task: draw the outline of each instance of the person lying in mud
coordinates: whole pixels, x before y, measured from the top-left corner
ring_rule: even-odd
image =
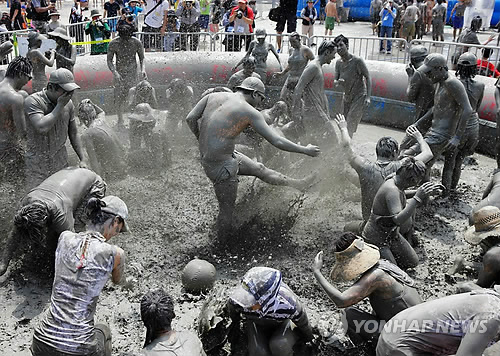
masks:
[[[500,294],[493,291],[484,289],[468,293],[449,296],[419,304],[404,310],[393,317],[385,326],[379,338],[377,346],[377,356],[429,355],[481,356],[487,347],[498,341],[500,337]]]
[[[303,179],[294,179],[272,170],[240,153],[235,150],[236,139],[245,128],[250,126],[274,146],[285,151],[300,153],[313,157],[318,156],[320,152],[319,147],[311,145],[305,146],[296,144],[277,134],[273,129],[269,127],[264,118],[254,107],[262,103],[265,98],[265,87],[261,80],[257,78],[251,77],[244,80],[235,93],[216,93],[210,94],[201,99],[186,119],[191,130],[199,142],[199,147],[202,165],[208,178],[214,183],[214,188],[219,204],[219,213],[217,219],[217,229],[221,242],[226,242],[232,230],[233,213],[237,194],[238,182],[238,175],[256,176],[268,184],[290,186],[299,190],[304,190],[314,182],[314,174]]]
[[[351,233],[344,233],[337,241],[335,245],[335,264],[330,273],[330,277],[333,282],[340,283],[356,281],[347,291],[341,292],[325,278],[321,272],[323,264],[323,250],[316,255],[313,266],[314,276],[322,288],[337,307],[344,309],[348,327],[347,333],[355,344],[365,341],[376,342],[382,329],[383,323],[391,319],[394,315],[407,308],[422,302],[421,298],[414,286],[414,282],[407,274],[394,264],[386,260],[381,260],[379,251],[377,247],[366,243],[362,239]],[[353,306],[364,299],[368,297],[374,314],[366,312]]]
[[[473,246],[479,245],[481,248],[482,262],[479,266],[475,263],[466,262],[463,256],[457,256],[452,267],[448,273],[452,275],[461,271],[465,268],[473,270],[479,270],[477,282],[466,282],[459,285],[457,289],[461,292],[470,291],[479,288],[490,288],[496,284],[500,284],[500,208],[493,206],[485,206],[474,213],[472,218],[474,226],[469,227],[464,235],[464,240]]]
[[[91,169],[99,175],[107,180],[124,178],[127,170],[126,166],[125,149],[117,135],[111,127],[105,122],[105,112],[89,99],[83,99],[78,106],[78,114],[80,122],[87,128],[82,135],[82,142],[88,156]]]
[[[469,225],[474,225],[473,215],[481,209],[486,206],[494,206],[500,208],[500,169],[495,169],[488,185],[483,193],[482,199],[472,210],[469,217]]]
[[[146,336],[145,343],[140,355],[145,356],[171,355],[182,356],[206,356],[201,341],[195,333],[188,331],[177,331],[172,329],[172,321],[175,317],[174,306],[174,302],[170,295],[163,290],[159,289],[147,293],[142,297],[140,305],[141,318],[146,328]]]
[[[439,193],[442,189],[440,185],[427,182],[419,187],[412,198],[407,201],[405,190],[418,185],[426,175],[426,165],[410,156],[409,159],[405,160],[392,178],[388,178],[381,186],[375,196],[370,216],[363,230],[362,235],[367,242],[379,247],[381,258],[386,259],[404,269],[416,267],[419,261],[416,252],[402,234],[408,232],[413,226],[413,218],[416,208],[422,204],[429,196]]]
[[[148,81],[144,79],[135,86],[130,89],[128,95],[128,99],[127,101],[129,110],[133,111],[133,110],[138,104],[145,103],[149,104],[153,109],[158,109],[158,104],[155,90],[153,86]]]
[[[344,115],[338,114],[335,120],[341,134],[341,144],[347,154],[347,158],[351,167],[355,170],[358,175],[361,188],[361,204],[363,221],[356,221],[348,223],[344,228],[345,231],[350,231],[356,234],[361,234],[370,216],[374,198],[379,189],[388,177],[396,172],[409,158],[405,158],[399,159],[399,148],[398,143],[393,137],[383,137],[376,143],[376,152],[377,160],[373,162],[353,152],[350,135]],[[431,150],[421,134],[415,127],[411,125],[407,129],[408,136],[415,138],[422,148],[422,152],[414,158],[426,164],[433,156]]]
[[[248,356],[255,356],[267,355],[272,356],[290,356],[294,354],[294,346],[299,343],[309,342],[313,340],[313,332],[304,307],[297,296],[282,280],[282,275],[280,271],[272,268],[264,267],[253,267],[243,277],[240,285],[231,293],[227,305],[232,320],[237,326],[242,319],[245,323],[248,343]],[[236,348],[232,344],[232,349]]]
[[[44,252],[52,257],[56,248],[59,236],[63,231],[75,231],[75,224],[79,225],[84,224],[86,219],[83,214],[86,203],[92,197],[101,198],[105,196],[106,185],[102,178],[92,171],[81,168],[70,167],[53,174],[38,186],[30,191],[21,201],[21,207],[14,216],[13,227],[6,240],[0,262],[0,275],[4,274],[14,253],[20,244],[31,244],[37,247],[41,247]]]
[[[242,70],[235,73],[230,77],[227,84],[228,88],[232,90],[232,91],[236,91],[236,89],[246,78],[253,77],[261,79],[259,74],[255,72],[256,65],[254,57],[251,56],[244,59],[242,63]]]
[[[113,237],[129,230],[127,225],[128,211],[126,204],[117,196],[108,196],[101,199],[92,197],[86,206],[90,221],[87,231],[79,233],[68,231],[62,233],[57,244],[54,281],[52,291],[50,307],[35,330],[31,350],[33,356],[66,355],[111,356],[111,331],[107,325],[101,324],[94,325],[94,316],[99,296],[110,277],[113,283],[130,289],[134,285],[133,277],[125,277],[126,254],[122,249],[107,242]]]

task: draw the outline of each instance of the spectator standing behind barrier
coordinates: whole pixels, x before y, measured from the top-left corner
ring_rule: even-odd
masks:
[[[314,35],[314,23],[317,18],[317,12],[314,6],[314,0],[307,0],[307,5],[302,10],[300,16],[302,20],[302,35],[306,36],[310,38]],[[308,40],[304,39],[304,45],[308,45],[307,41]]]
[[[380,21],[380,12],[382,9],[382,1],[380,0],[372,0],[370,4],[370,10],[369,8],[372,27],[372,34],[375,35],[375,34],[379,35],[380,30],[378,25]]]
[[[208,31],[209,22],[210,14],[210,0],[200,0],[200,15],[198,20],[200,25],[200,28],[206,32]]]
[[[416,28],[416,22],[419,17],[419,11],[418,7],[413,4],[412,0],[408,0],[408,6],[402,16],[402,35],[407,41],[409,44],[415,36]]]
[[[145,0],[145,11],[144,24],[142,32],[147,33],[154,33],[152,34],[143,34],[143,44],[146,51],[161,51],[163,46],[160,33],[162,28],[168,11],[170,7],[170,2],[167,0]]]
[[[84,25],[82,24],[83,18],[80,10],[75,7],[72,7],[69,20],[70,25],[69,28],[69,33],[70,37],[76,38],[76,42],[84,42]],[[83,45],[76,45],[77,53],[83,53],[84,49]],[[78,24],[79,25],[73,25]]]
[[[92,21],[88,23],[85,28],[85,33],[90,36],[92,41],[101,41],[110,38],[111,31],[107,23],[104,22],[100,19],[101,15],[98,10],[95,9],[91,11],[91,15]],[[91,55],[96,55],[103,54],[107,53],[108,47],[108,42],[101,43],[91,44]]]
[[[425,33],[426,35],[431,31],[432,19],[432,10],[436,3],[435,0],[427,0],[426,3],[426,20],[425,25],[426,23],[426,29]]]
[[[480,29],[482,25],[482,21],[481,17],[477,16],[471,21],[471,28],[466,28],[459,37],[457,42],[464,44],[472,44],[481,45],[478,38],[477,33]],[[465,46],[457,46],[455,53],[452,56],[452,69],[455,70],[458,62],[458,60],[461,55],[469,50],[469,47]],[[485,46],[495,38],[495,35],[491,35],[485,42],[483,45]]]
[[[416,24],[416,38],[418,39],[422,39],[424,34],[425,34],[425,29],[427,16],[426,3],[422,0],[417,0],[417,4],[416,5],[419,10],[419,13],[418,18]]]
[[[337,11],[339,16],[342,22],[344,19],[344,12],[345,14],[344,7],[344,0],[336,0]]]
[[[445,5],[443,5],[443,0],[437,0],[437,3],[432,10],[432,37],[434,41],[444,41],[444,26],[446,19],[446,15],[447,9]]]
[[[47,27],[47,32],[51,32],[55,30],[57,28],[62,26],[62,25],[59,20],[60,20],[60,13],[56,10],[50,13],[50,21]]]
[[[297,6],[297,0],[280,0],[279,5],[281,12],[280,16],[275,29],[278,35],[280,35],[282,34],[285,28],[285,24],[287,27],[287,33],[290,34],[296,31],[296,24],[297,20],[296,16]],[[282,36],[277,36],[277,52],[281,54],[282,48]]]
[[[49,11],[54,10],[56,5],[52,3],[47,4],[47,0],[31,0],[32,14],[32,23],[33,27],[41,33],[44,34],[47,32],[47,23],[49,19]]]
[[[20,0],[13,0],[11,4],[10,11],[11,26],[14,31],[18,30],[22,30],[27,28],[25,21],[22,14],[22,7]]]
[[[194,0],[186,0],[177,6],[176,14],[180,21],[180,27],[179,31],[182,33],[198,33],[200,30],[200,26],[198,22],[198,17],[200,13],[198,1]],[[196,51],[198,47],[199,38],[199,34],[182,34],[180,40],[180,48],[182,51],[186,51],[188,42],[189,42],[189,49],[192,51]]]
[[[500,77],[500,72],[495,68],[494,64],[488,61],[489,58],[492,52],[492,48],[483,48],[482,51],[482,59],[478,59],[477,61],[478,71],[478,75],[497,78]]]
[[[325,22],[325,36],[327,35],[329,30],[329,35],[331,36],[333,31],[335,27],[335,20],[337,20],[337,23],[340,23],[340,19],[338,15],[335,0],[329,0],[325,8],[326,17]]]
[[[248,51],[249,45],[252,40],[252,36],[254,24],[254,14],[252,8],[247,5],[247,0],[238,0],[238,6],[233,8],[229,17],[229,21],[234,23],[234,37],[233,41],[234,51],[240,51],[242,41],[245,41],[245,50]]]
[[[169,52],[175,50],[175,43],[179,36],[176,32],[179,32],[180,27],[180,23],[178,20],[174,10],[170,9],[164,19],[164,23],[161,30],[161,35],[164,36],[164,51]]]
[[[54,39],[57,45],[55,54],[56,66],[58,68],[65,68],[73,72],[73,69],[76,62],[76,48],[70,44],[71,38],[67,34],[65,27],[60,27],[52,32],[48,33],[49,38]]]
[[[385,37],[390,38],[392,37],[392,33],[394,20],[396,16],[397,10],[393,5],[393,1],[390,0],[385,3],[384,8],[380,11],[381,23],[380,37]],[[392,44],[392,40],[386,39],[387,45],[386,50],[384,47],[384,40],[380,40],[380,53],[384,53],[391,54]]]
[[[221,1],[219,0],[214,0],[212,1],[211,2],[211,15],[210,32],[215,33],[216,33],[216,40],[218,39],[219,25],[222,18],[222,8]]]
[[[120,9],[120,5],[114,0],[108,0],[104,5],[104,17],[117,17]],[[113,37],[115,36],[116,32],[117,19],[107,19],[107,22]]]
[[[457,40],[456,39],[456,33],[457,29],[459,30],[458,37],[461,34],[464,23],[464,18],[465,10],[467,6],[462,0],[459,0],[455,5],[452,10],[450,14],[450,22],[453,18],[452,25],[453,23],[453,41]],[[452,16],[455,12],[455,16],[454,17]]]

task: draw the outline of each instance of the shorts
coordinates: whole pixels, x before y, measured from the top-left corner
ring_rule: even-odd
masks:
[[[209,20],[209,15],[200,15],[198,19],[199,24],[202,29],[206,29],[208,28]]]
[[[325,20],[325,29],[328,30],[334,30],[335,26],[335,18],[333,17],[329,17],[327,16]]]
[[[403,25],[402,32],[402,36],[403,38],[410,37],[414,37],[415,35],[415,23],[413,22],[405,22]]]
[[[282,13],[277,23],[275,30],[279,33],[283,33],[283,32],[285,28],[285,24],[287,24],[287,33],[291,33],[296,31],[297,20],[295,12],[292,12],[288,13]]]
[[[238,182],[237,176],[242,158],[240,152],[234,151],[230,159],[218,161],[201,159],[201,163],[204,169],[207,176],[214,184],[218,184],[226,182]]]
[[[386,340],[385,335],[383,331],[378,340],[376,351],[376,356],[409,356],[426,355],[424,354],[418,353],[418,350],[414,350],[408,347],[398,345],[394,345]]]
[[[145,24],[142,29],[142,30],[145,34],[142,35],[142,40],[144,48],[147,49],[154,48],[160,51],[162,50],[162,44],[160,32],[161,28],[154,28],[149,26]],[[154,34],[148,34],[150,33],[156,33]]]
[[[109,27],[111,32],[116,32],[117,21],[116,17],[115,19],[107,19],[107,23]]]
[[[453,21],[453,28],[455,29],[459,29],[463,28],[464,22],[464,16],[454,16]]]

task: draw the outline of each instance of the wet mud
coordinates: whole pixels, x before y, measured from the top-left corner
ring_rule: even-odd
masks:
[[[180,272],[187,262],[196,257],[208,260],[217,268],[217,287],[227,291],[237,284],[246,270],[260,264],[282,270],[284,280],[298,295],[306,306],[311,323],[318,326],[325,337],[319,347],[307,354],[328,355],[369,355],[362,347],[349,345],[342,336],[340,318],[341,312],[326,296],[315,282],[311,269],[315,254],[321,250],[325,251],[324,273],[328,273],[334,261],[332,250],[333,241],[340,234],[345,223],[352,220],[361,219],[360,191],[342,175],[345,167],[338,152],[330,151],[315,159],[293,154],[277,154],[265,164],[294,177],[302,177],[317,171],[320,181],[305,193],[284,187],[274,187],[249,177],[240,177],[236,217],[236,231],[231,246],[222,246],[216,241],[213,229],[217,212],[217,202],[211,184],[198,161],[199,154],[194,137],[186,136],[172,147],[172,164],[161,173],[135,171],[124,180],[108,183],[108,193],[121,197],[129,206],[131,232],[115,237],[110,241],[125,250],[128,257],[127,273],[137,278],[138,283],[133,290],[124,290],[108,282],[100,297],[96,313],[96,321],[110,324],[113,338],[113,355],[138,352],[143,344],[145,333],[140,319],[139,300],[150,289],[162,287],[175,297],[177,317],[173,326],[178,329],[194,329],[205,297],[188,295],[182,290]],[[416,232],[422,242],[418,252],[422,263],[408,273],[416,280],[418,289],[425,300],[455,293],[454,283],[474,277],[462,274],[445,279],[445,272],[451,265],[455,255],[463,254],[467,260],[477,260],[478,250],[467,245],[461,235],[473,205],[478,202],[494,167],[494,160],[475,154],[478,165],[471,161],[465,166],[457,193],[445,198],[435,198],[417,213]],[[48,305],[52,280],[40,271],[27,254],[22,258],[12,261],[8,277],[0,279],[0,349],[3,355],[28,355],[33,331]],[[361,155],[374,159],[374,143],[379,137],[392,134],[401,139],[401,133],[362,124],[354,140]],[[0,193],[0,207],[2,214],[0,232],[3,237],[8,231],[9,212],[15,195],[12,187],[3,184]],[[365,300],[361,307],[370,308]],[[337,285],[343,291],[348,285]]]

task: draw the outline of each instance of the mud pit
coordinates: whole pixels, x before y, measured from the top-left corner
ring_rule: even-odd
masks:
[[[137,352],[143,344],[145,333],[140,320],[139,303],[141,297],[147,290],[162,287],[175,296],[177,317],[173,326],[178,329],[192,328],[204,300],[183,293],[180,281],[180,272],[186,263],[194,257],[206,259],[216,266],[218,273],[217,285],[227,289],[235,286],[245,271],[254,266],[265,265],[282,270],[284,281],[296,292],[307,307],[312,324],[335,331],[340,327],[340,310],[333,305],[315,282],[310,267],[316,253],[325,250],[325,274],[333,264],[332,242],[342,229],[345,222],[361,218],[359,189],[337,175],[339,166],[333,161],[339,157],[329,152],[315,159],[292,154],[292,163],[277,165],[278,158],[271,160],[268,165],[298,178],[317,170],[323,180],[303,195],[290,188],[272,187],[248,177],[241,177],[237,211],[238,239],[242,241],[240,248],[226,252],[214,243],[212,230],[217,210],[217,204],[211,184],[198,161],[198,151],[194,137],[189,136],[184,147],[174,149],[172,166],[160,176],[133,175],[120,182],[108,182],[108,193],[120,196],[129,205],[131,233],[115,237],[111,242],[123,248],[128,254],[128,272],[140,281],[134,290],[124,290],[109,283],[102,292],[96,314],[96,321],[109,324],[113,334],[113,355],[129,352]],[[458,193],[452,197],[436,199],[418,211],[416,228],[422,242],[418,251],[422,264],[408,273],[417,280],[417,287],[424,299],[435,298],[454,293],[455,287],[446,281],[444,274],[456,254],[464,254],[468,260],[476,259],[477,252],[464,242],[460,232],[466,227],[466,219],[471,208],[478,201],[494,167],[494,160],[475,154],[474,159],[479,165],[468,164],[464,169]],[[31,262],[16,260],[11,264],[10,277],[3,279],[0,288],[0,350],[2,355],[30,355],[29,348],[34,327],[42,316],[50,297],[51,280],[43,276]],[[372,126],[362,125],[354,140],[360,153],[373,159],[375,141],[383,135],[395,135],[400,141],[402,133]],[[318,355],[368,355],[358,348],[347,351],[338,351],[332,346],[322,345]],[[1,197],[2,218],[10,210],[7,203],[13,196],[12,187],[4,186]],[[7,232],[8,227],[4,222],[0,228],[3,235]],[[459,275],[456,280],[463,280],[470,277]]]

